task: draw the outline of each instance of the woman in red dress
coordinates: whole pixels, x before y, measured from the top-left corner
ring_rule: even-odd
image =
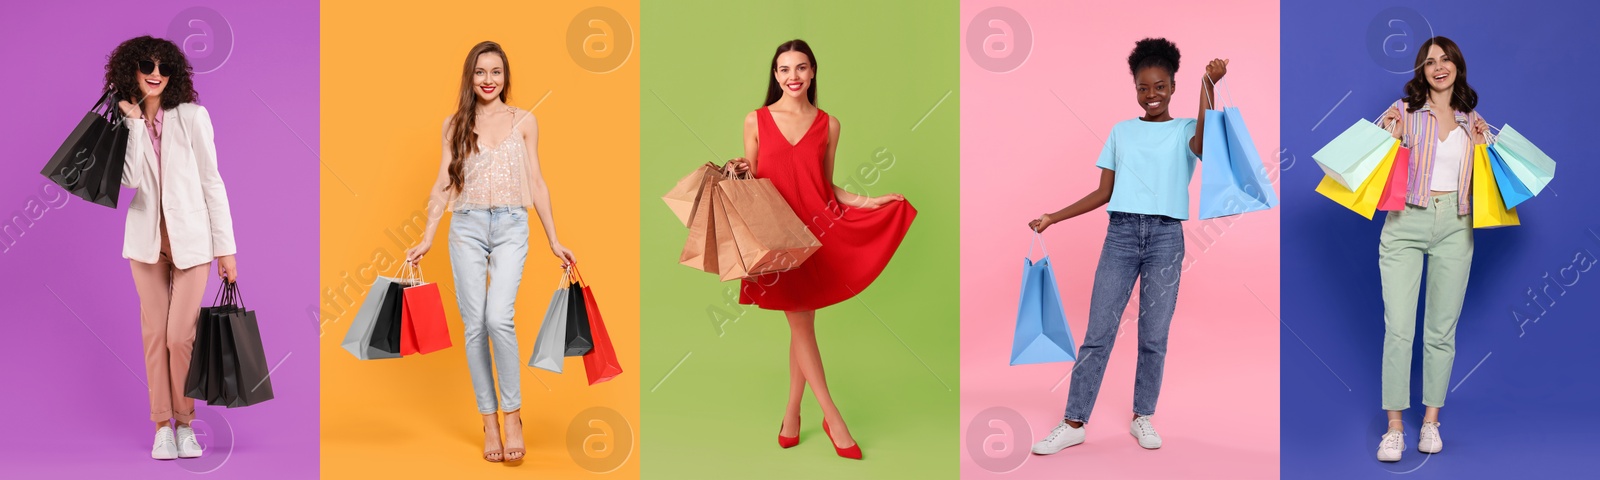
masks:
[[[772,61],[772,76],[763,108],[748,114],[744,123],[745,157],[728,162],[735,172],[753,171],[754,177],[770,179],[780,194],[823,245],[796,269],[743,279],[740,302],[766,309],[784,311],[790,325],[790,392],[779,434],[779,444],[786,449],[798,443],[800,404],[806,385],[811,387],[824,413],[823,426],[840,457],[860,459],[862,454],[834,403],[827,386],[815,334],[815,310],[850,299],[868,286],[883,270],[904,237],[917,212],[899,193],[872,197],[853,194],[831,183],[834,161],[840,134],[840,121],[817,108],[816,60],[806,42],[794,39],[779,46]]]

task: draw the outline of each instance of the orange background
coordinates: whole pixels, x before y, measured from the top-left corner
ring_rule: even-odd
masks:
[[[441,478],[509,476],[637,478],[639,471],[638,137],[638,3],[609,1],[578,4],[560,2],[472,4],[402,4],[370,9],[338,1],[322,5],[321,295],[321,467],[324,478]],[[426,196],[438,169],[442,120],[453,112],[465,52],[482,39],[499,42],[509,54],[511,105],[533,110],[539,122],[541,168],[550,188],[560,241],[574,251],[586,280],[591,283],[625,373],[610,381],[589,387],[580,358],[568,358],[563,375],[526,367],[544,312],[562,274],[530,207],[529,251],[516,314],[522,373],[526,459],[518,468],[482,461],[482,433],[467,369],[447,247],[450,213],[441,218],[433,248],[421,264],[428,280],[439,284],[454,346],[439,352],[393,360],[360,361],[339,346],[375,275],[393,275],[405,248],[415,243],[423,227]],[[616,69],[601,73],[585,69],[569,50],[569,37],[583,46],[584,34],[569,35],[569,26],[584,10],[601,5],[619,13],[624,25],[605,24],[614,32],[591,40],[613,40],[611,52],[580,52],[590,56],[627,55]],[[578,417],[593,406],[617,412],[614,419]]]

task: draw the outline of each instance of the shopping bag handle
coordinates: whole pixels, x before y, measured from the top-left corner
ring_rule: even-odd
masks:
[[[559,281],[558,288],[567,288],[570,284],[569,278],[571,278],[573,271],[572,272],[573,266],[569,265],[563,268],[563,273]]]
[[[573,264],[568,266],[571,272],[572,277],[582,286],[587,286],[587,282],[583,278],[581,274],[577,269],[578,268]]]
[[[1229,106],[1235,106],[1237,105],[1231,97],[1231,88],[1224,86],[1224,89],[1227,95],[1228,103]],[[1213,86],[1213,93],[1218,82],[1210,78],[1208,73],[1204,73],[1205,80]],[[1216,102],[1212,102],[1213,104],[1209,110],[1222,110],[1217,107]]]
[[[1027,258],[1031,260],[1033,257],[1033,247],[1036,243],[1039,246],[1041,251],[1046,259],[1049,255],[1042,238],[1042,234],[1036,231],[1035,231],[1028,251]]]
[[[224,282],[224,284],[213,297],[212,307],[231,305],[243,308],[242,298],[239,294],[236,281],[234,282]]]

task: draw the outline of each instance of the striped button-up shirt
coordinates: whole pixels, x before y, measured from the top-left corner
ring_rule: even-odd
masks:
[[[1433,174],[1433,165],[1439,144],[1439,124],[1431,112],[1431,104],[1427,103],[1415,112],[1406,112],[1407,103],[1402,99],[1391,105],[1401,111],[1406,133],[1402,139],[1402,144],[1410,150],[1406,203],[1427,207],[1432,193],[1430,186]],[[1494,138],[1493,132],[1485,132],[1485,143],[1479,143],[1471,134],[1471,126],[1481,117],[1475,112],[1467,113],[1454,112],[1455,124],[1465,129],[1471,147],[1461,162],[1458,179],[1458,215],[1468,215],[1471,211],[1471,200],[1472,162],[1476,146],[1482,144],[1493,144]]]

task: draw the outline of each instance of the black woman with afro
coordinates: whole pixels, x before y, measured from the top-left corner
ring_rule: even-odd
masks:
[[[1160,391],[1170,324],[1175,310],[1185,250],[1182,224],[1189,210],[1188,185],[1202,153],[1205,110],[1212,106],[1212,86],[1225,75],[1228,61],[1220,58],[1207,63],[1204,73],[1193,77],[1200,85],[1199,114],[1194,118],[1173,118],[1168,109],[1176,89],[1181,56],[1177,45],[1163,38],[1147,38],[1137,42],[1127,60],[1140,116],[1119,122],[1110,131],[1096,165],[1100,170],[1099,187],[1067,207],[1031,220],[1028,226],[1037,232],[1105,205],[1110,217],[1105,241],[1094,277],[1087,331],[1073,370],[1068,400],[1062,422],[1032,448],[1034,454],[1049,455],[1086,440],[1086,423],[1096,400],[1124,311],[1137,280],[1140,290],[1138,318],[1138,355],[1130,433],[1144,449],[1159,449],[1162,442],[1151,421]]]

